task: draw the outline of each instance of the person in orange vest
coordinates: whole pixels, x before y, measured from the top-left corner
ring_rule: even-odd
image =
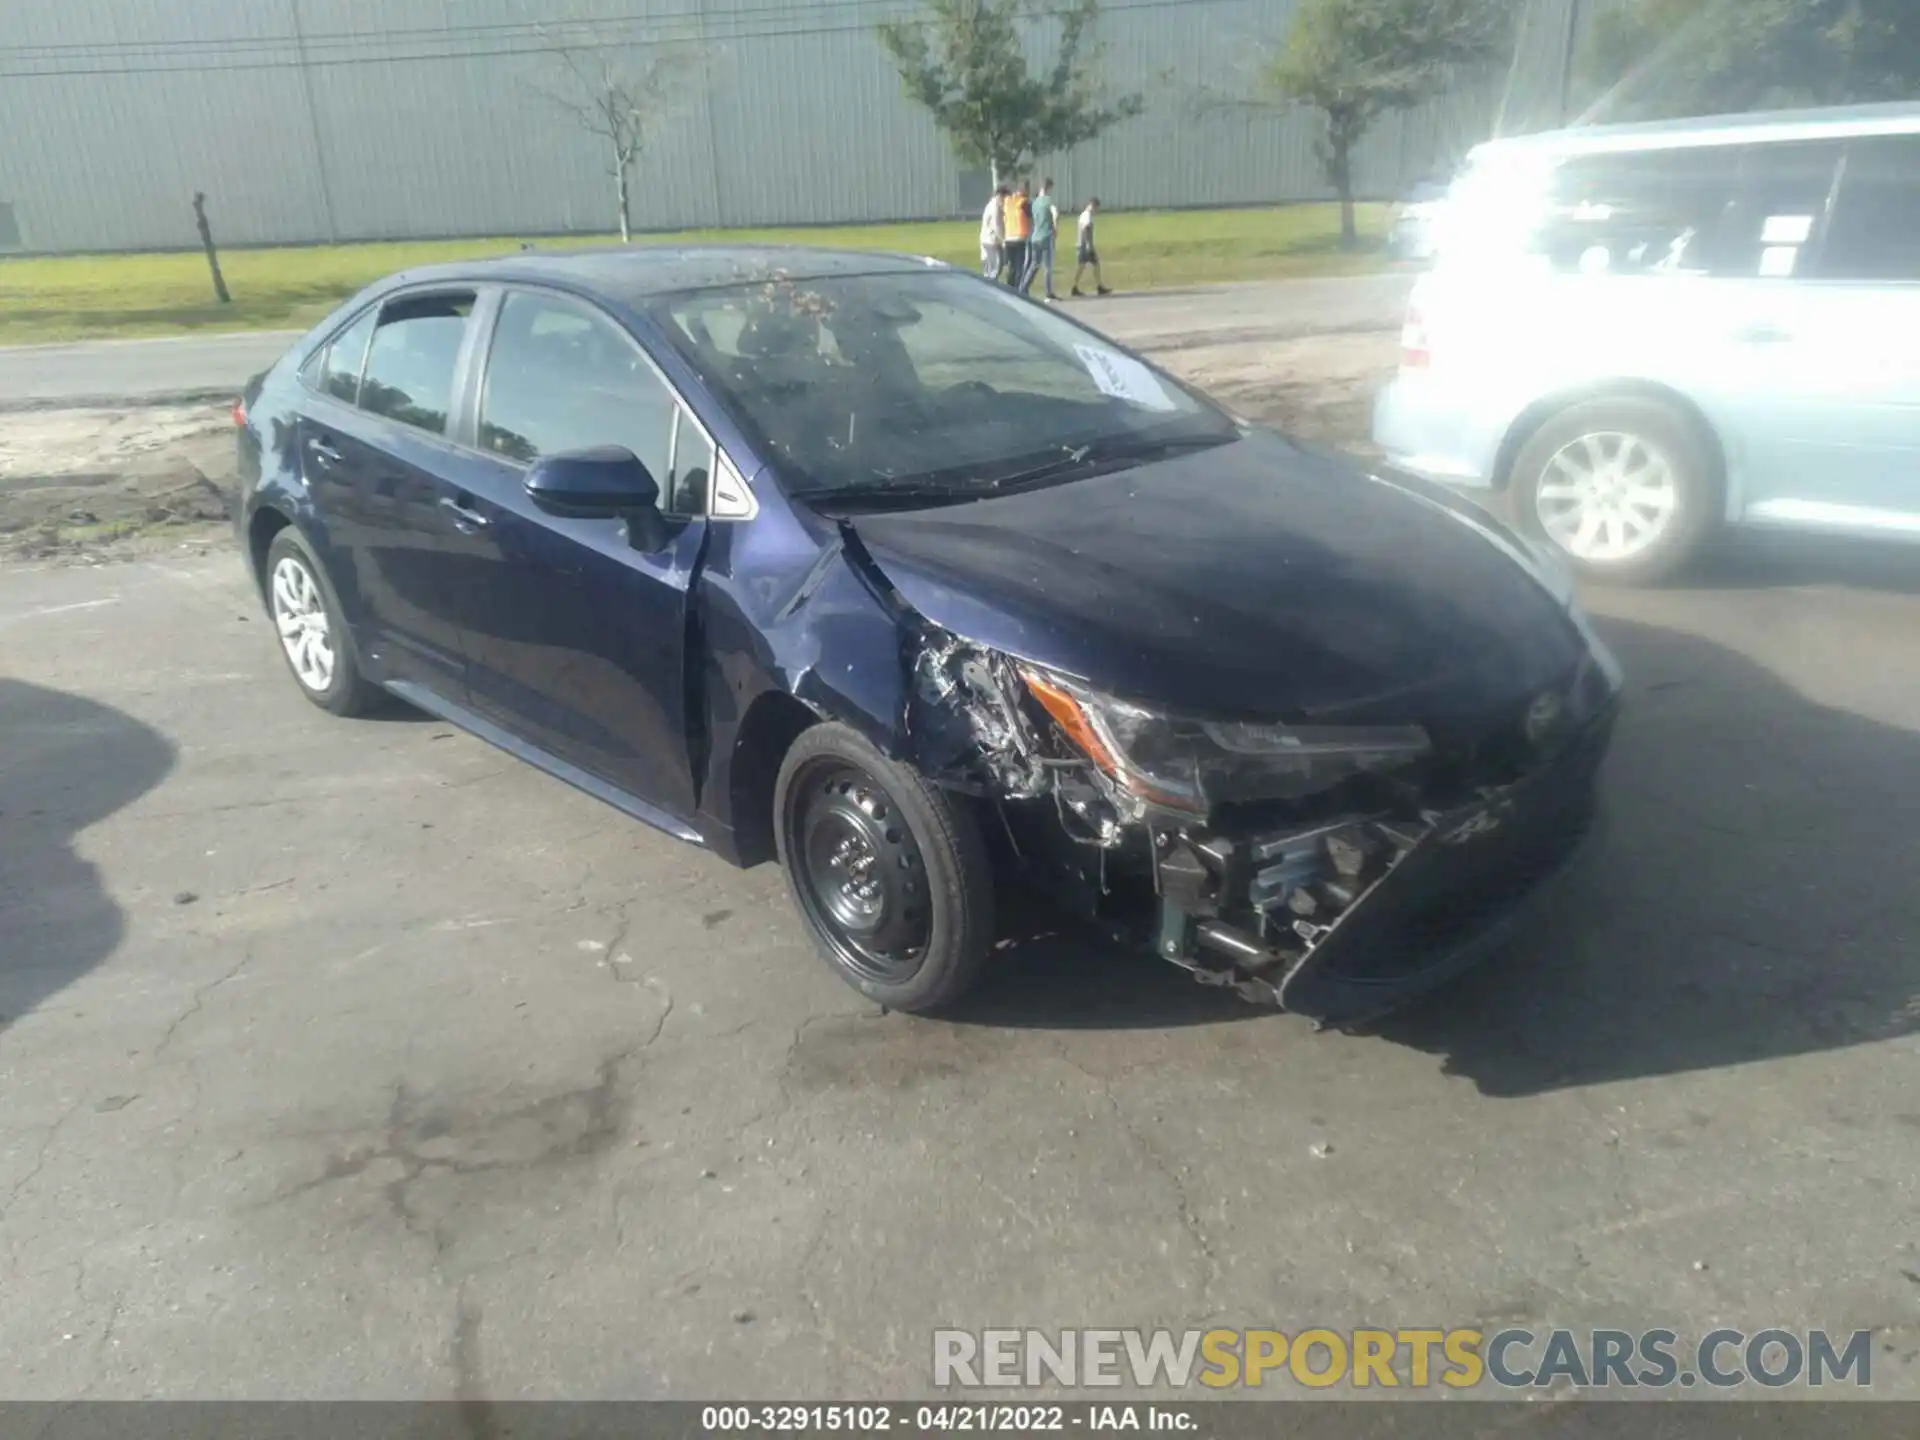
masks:
[[[1028,244],[1032,229],[1032,215],[1027,180],[1017,181],[1012,194],[1007,197],[1004,214],[1004,245],[1008,284],[1018,288],[1027,280]]]

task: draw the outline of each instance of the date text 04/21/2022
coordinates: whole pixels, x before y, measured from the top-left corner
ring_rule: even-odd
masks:
[[[907,1407],[887,1404],[721,1405],[702,1407],[701,1428],[704,1433],[815,1433],[819,1432],[880,1433],[896,1429],[913,1434],[932,1431],[1022,1434],[1079,1430],[1096,1432],[1141,1431],[1188,1433],[1198,1428],[1194,1416],[1184,1408],[1154,1404],[1093,1404],[1069,1407],[1056,1404],[944,1403]]]

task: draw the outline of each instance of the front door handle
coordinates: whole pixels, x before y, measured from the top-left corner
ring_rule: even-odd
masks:
[[[1736,332],[1735,338],[1738,342],[1748,344],[1777,344],[1789,342],[1793,339],[1792,332],[1776,326],[1759,325]]]
[[[464,533],[471,533],[486,528],[490,522],[489,517],[461,503],[460,499],[449,496],[440,498],[440,505],[453,516],[455,526]]]
[[[313,438],[308,441],[308,450],[320,464],[328,467],[337,466],[343,459],[342,453],[323,439]]]

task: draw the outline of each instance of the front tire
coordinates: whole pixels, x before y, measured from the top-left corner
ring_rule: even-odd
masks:
[[[1511,471],[1510,502],[1514,522],[1531,536],[1550,544],[1585,576],[1620,584],[1647,584],[1668,578],[1691,560],[1717,525],[1720,489],[1717,463],[1697,424],[1664,402],[1638,397],[1616,397],[1576,403],[1547,420],[1522,448]]]
[[[319,707],[343,718],[364,713],[376,706],[383,693],[364,678],[349,629],[323,565],[298,531],[289,525],[274,536],[265,561],[265,585],[268,608],[288,667],[303,694]]]
[[[805,730],[787,752],[774,787],[775,827],[779,857],[800,913],[821,956],[846,982],[886,1008],[923,1013],[952,1001],[973,984],[984,962],[994,934],[994,885],[988,856],[973,815],[911,768],[893,762],[846,725],[831,722]]]

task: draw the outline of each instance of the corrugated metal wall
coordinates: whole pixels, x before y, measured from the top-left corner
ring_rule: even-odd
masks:
[[[906,100],[872,26],[914,8],[901,0],[120,0],[0,0],[0,204],[11,204],[24,248],[47,251],[192,246],[191,194],[204,189],[224,244],[611,230],[611,190],[601,146],[539,92],[560,82],[553,46],[593,41],[636,56],[662,41],[700,41],[704,75],[640,162],[634,213],[641,228],[874,221],[959,214],[981,181],[963,174],[926,114]],[[1148,113],[1071,155],[1044,162],[1067,194],[1099,193],[1110,207],[1226,205],[1322,198],[1314,117],[1205,107],[1197,97],[1246,89],[1248,59],[1282,32],[1295,0],[1108,0],[1099,30],[1112,83],[1147,93]],[[1477,80],[1425,110],[1383,122],[1364,147],[1361,188],[1381,195],[1488,133],[1505,87],[1509,129],[1552,119],[1570,0],[1531,0],[1515,84]],[[1040,23],[1031,40],[1040,55],[1052,38]]]

